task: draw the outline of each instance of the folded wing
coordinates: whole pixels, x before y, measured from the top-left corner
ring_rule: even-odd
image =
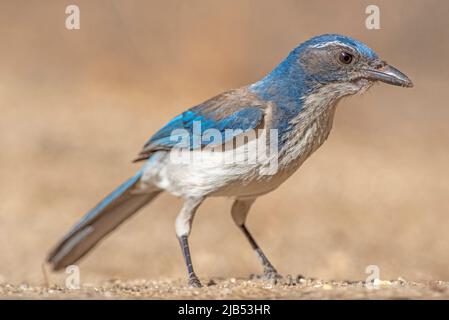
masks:
[[[138,156],[134,161],[139,161],[147,159],[155,152],[161,150],[169,150],[174,147],[178,146],[187,147],[191,149],[201,148],[207,146],[226,143],[242,133],[262,127],[264,118],[264,104],[254,97],[249,96],[240,90],[235,90],[218,96],[184,112],[173,119],[149,139]],[[210,136],[206,137],[204,133],[212,129],[219,134],[219,139]],[[185,143],[179,143],[182,139]],[[186,140],[189,145],[185,145]]]

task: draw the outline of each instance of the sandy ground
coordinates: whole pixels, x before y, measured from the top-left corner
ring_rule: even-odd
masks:
[[[372,2],[353,1],[344,6],[324,0],[310,1],[284,0],[282,6],[275,1],[147,1],[77,1],[82,11],[81,30],[71,32],[64,28],[65,6],[70,2],[29,0],[25,2],[5,1],[0,2],[0,204],[0,297],[61,298],[65,297],[226,298],[300,298],[375,297],[446,298],[449,275],[449,111],[447,97],[449,82],[449,29],[447,25],[448,1],[376,1],[381,9],[381,30],[366,30],[364,23],[366,6]],[[229,215],[233,199],[216,198],[207,200],[197,212],[190,239],[192,258],[198,275],[206,283],[212,278],[217,284],[198,290],[187,289],[183,283],[185,267],[174,233],[174,221],[183,201],[165,193],[120,227],[79,263],[83,288],[80,292],[66,292],[58,288],[64,284],[65,274],[49,274],[51,289],[44,289],[41,265],[50,249],[82,215],[138,169],[131,161],[152,134],[181,111],[223,91],[257,81],[283,59],[293,47],[311,36],[329,32],[350,35],[367,43],[389,62],[410,76],[416,86],[412,90],[377,84],[365,95],[348,98],[340,103],[329,140],[280,188],[256,201],[248,217],[248,227],[270,260],[282,274],[301,274],[319,279],[335,279],[335,283],[308,282],[290,286],[266,284],[241,280],[260,270],[257,259]],[[368,291],[358,284],[367,277],[365,270],[368,265],[378,265],[381,279],[407,279],[404,285],[395,282],[386,288]],[[129,279],[149,279],[134,282]]]
[[[59,286],[43,287],[39,286],[0,284],[0,296],[4,299],[449,299],[449,282],[436,281],[416,283],[401,279],[376,283],[377,287],[367,288],[364,282],[334,281],[325,281],[313,279],[305,279],[301,277],[291,277],[284,280],[276,281],[270,281],[239,279],[202,279],[206,285],[202,288],[189,288],[180,280],[153,281],[141,280],[130,281],[110,280],[99,285],[84,285],[79,289],[69,290]]]

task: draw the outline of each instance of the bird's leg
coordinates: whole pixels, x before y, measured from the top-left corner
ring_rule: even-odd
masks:
[[[188,241],[188,237],[190,233],[191,227],[192,222],[196,211],[200,204],[202,203],[203,199],[195,198],[188,198],[185,202],[183,207],[177,217],[175,223],[176,233],[180,243],[181,248],[185,261],[187,268],[189,280],[189,285],[193,287],[201,287],[201,283],[195,273],[192,264]]]
[[[202,287],[201,283],[195,273],[193,267],[191,259],[187,236],[182,236],[178,238],[181,246],[181,248],[187,267],[189,282],[188,282],[190,286],[195,287]]]
[[[277,271],[274,267],[270,262],[256,242],[244,224],[240,226],[240,228],[243,232],[247,238],[250,243],[250,244],[255,251],[257,256],[259,259],[263,267],[264,271],[264,276],[269,279],[276,278],[281,278]]]
[[[251,246],[255,252],[261,263],[263,267],[264,271],[264,276],[270,279],[275,278],[282,278],[277,271],[265,255],[245,225],[246,218],[250,208],[252,204],[255,200],[255,198],[251,198],[249,199],[236,199],[232,207],[232,211],[231,212],[233,219],[236,224],[242,231],[248,240]]]

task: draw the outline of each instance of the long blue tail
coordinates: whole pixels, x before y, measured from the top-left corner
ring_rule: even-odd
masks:
[[[161,191],[155,191],[151,193],[133,193],[132,191],[141,178],[141,171],[139,173],[121,185],[84,216],[58,244],[48,255],[47,260],[52,266],[53,270],[59,270],[76,262],[88,252],[102,239],[130,216],[156,197]]]

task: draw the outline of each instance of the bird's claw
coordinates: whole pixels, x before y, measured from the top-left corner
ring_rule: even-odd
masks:
[[[200,281],[197,277],[190,277],[188,283],[190,287],[198,288],[201,288],[202,286],[201,282]]]
[[[255,279],[267,281],[273,281],[276,283],[280,280],[284,279],[282,278],[284,277],[280,274],[274,269],[265,269],[263,274],[261,275],[251,275],[250,279]]]
[[[267,280],[282,280],[283,278],[284,277],[280,274],[275,270],[273,271],[264,272],[263,278]]]

